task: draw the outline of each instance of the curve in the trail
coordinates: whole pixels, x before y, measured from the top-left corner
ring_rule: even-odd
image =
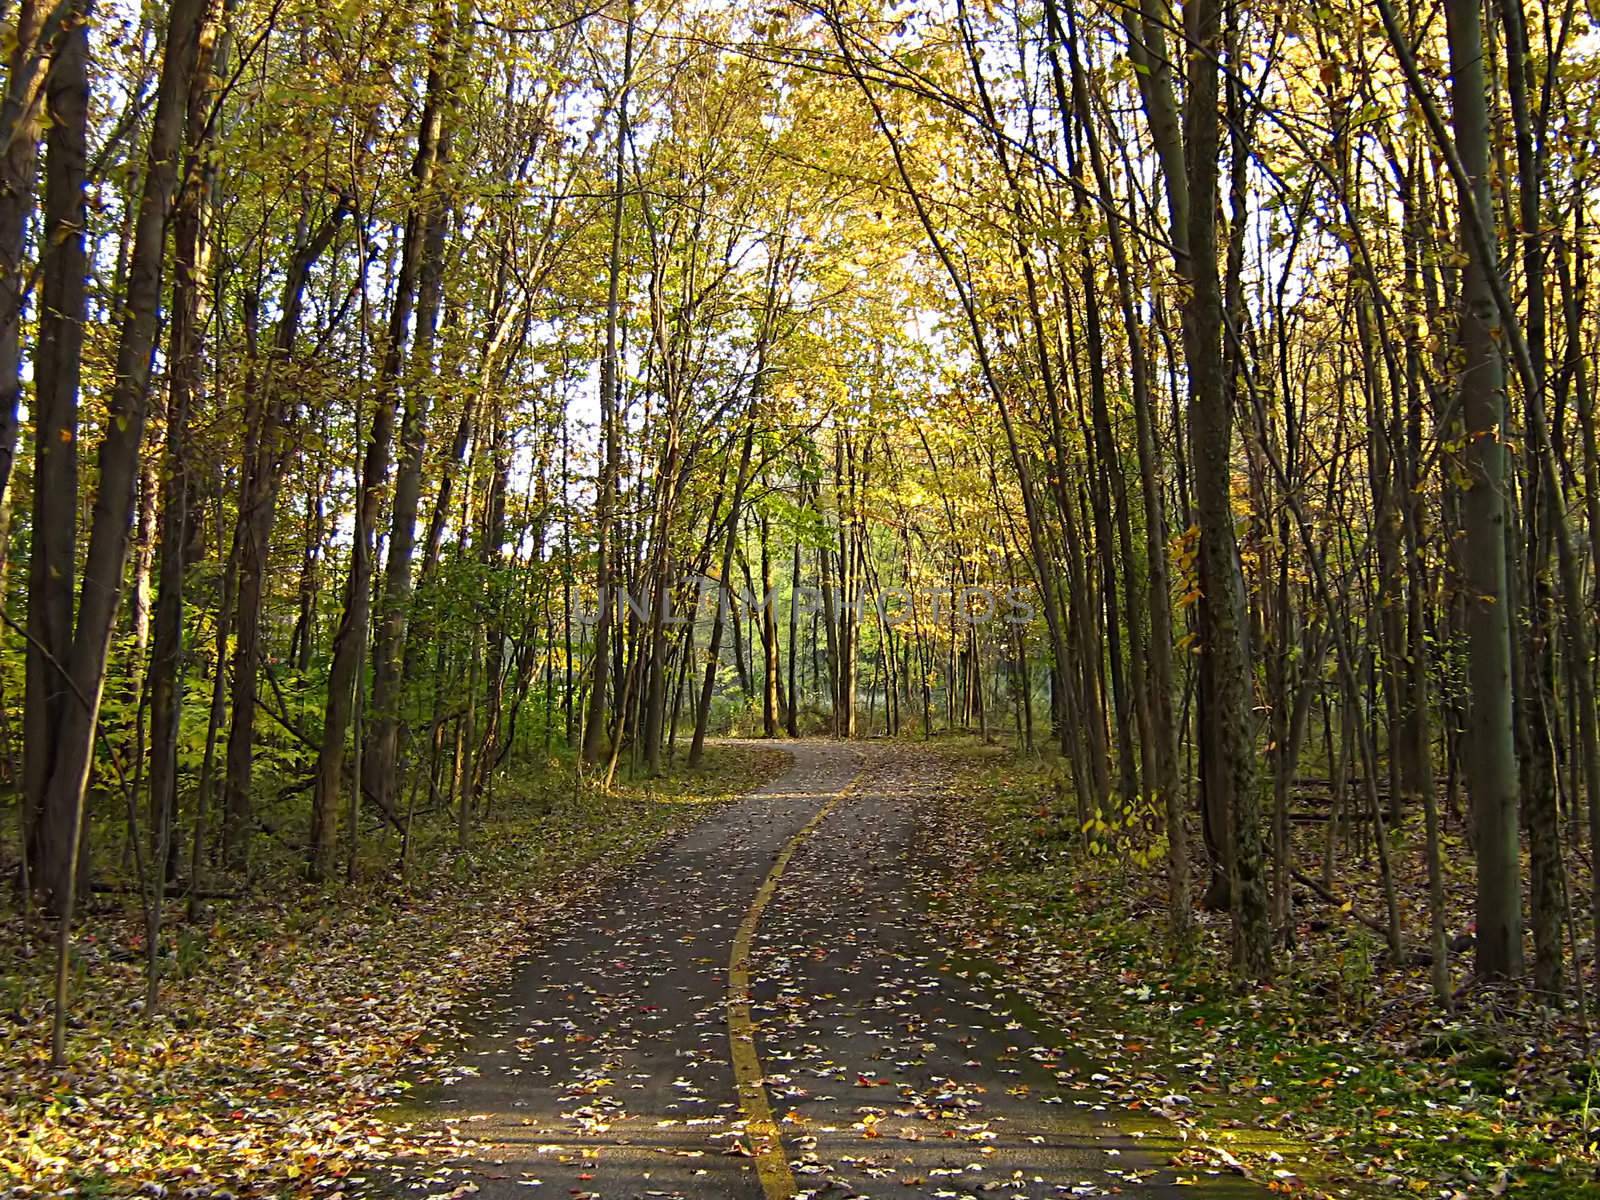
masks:
[[[1105,1195],[1194,1196],[1168,1164],[1172,1145],[1117,1123],[1114,1099],[1065,1069],[1070,1052],[1037,1037],[1009,1011],[1001,988],[939,945],[927,930],[917,872],[916,802],[940,786],[937,759],[911,750],[798,741],[788,773],[737,803],[723,807],[562,920],[561,927],[497,989],[483,994],[465,1015],[468,1034],[455,1073],[400,1114],[434,1143],[431,1166],[399,1165],[381,1189],[405,1196],[568,1197],[578,1200],[783,1200],[797,1196],[959,1198],[997,1191],[1013,1200]],[[1243,1188],[1241,1181],[1201,1177],[1208,1195]]]

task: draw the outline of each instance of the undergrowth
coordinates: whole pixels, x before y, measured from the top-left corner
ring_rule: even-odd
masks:
[[[1543,1010],[1518,995],[1466,985],[1468,963],[1452,964],[1459,990],[1454,1013],[1443,1014],[1430,989],[1426,965],[1392,966],[1383,941],[1352,914],[1379,910],[1372,863],[1342,860],[1338,906],[1296,885],[1293,944],[1278,947],[1275,979],[1267,986],[1241,986],[1231,971],[1228,914],[1195,912],[1195,936],[1176,954],[1168,944],[1163,850],[1142,820],[1102,822],[1087,829],[1065,797],[1056,765],[994,749],[955,745],[944,750],[954,775],[948,801],[929,814],[933,849],[943,860],[948,900],[938,910],[971,952],[988,959],[1100,1063],[1130,1108],[1155,1110],[1193,1132],[1221,1133],[1242,1167],[1283,1191],[1383,1191],[1446,1199],[1466,1195],[1600,1197],[1600,1067],[1586,1049],[1587,1028],[1580,1013]],[[1426,929],[1426,867],[1410,827],[1394,833],[1392,848],[1407,929]],[[1468,875],[1449,873],[1453,929],[1469,928],[1471,899]],[[1322,845],[1304,845],[1301,870],[1314,874]],[[1445,857],[1458,862],[1468,854],[1451,830]],[[1276,1134],[1309,1149],[1300,1163]]]

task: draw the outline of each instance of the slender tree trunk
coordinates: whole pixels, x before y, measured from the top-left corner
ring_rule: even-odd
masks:
[[[749,477],[757,415],[757,395],[752,395],[730,506],[720,564],[716,601],[708,643],[706,669],[696,709],[694,730],[687,763],[692,769],[701,763],[720,658],[720,652],[743,498]]]
[[[1154,789],[1161,803],[1168,831],[1168,880],[1170,921],[1175,942],[1181,943],[1188,935],[1190,920],[1187,836],[1184,819],[1185,807],[1172,706],[1173,684],[1171,642],[1173,625],[1161,462],[1155,444],[1155,416],[1144,340],[1141,333],[1134,280],[1120,220],[1107,221],[1113,268],[1128,347],[1141,493],[1144,504],[1149,635],[1146,645],[1150,723],[1154,747]],[[1068,30],[1061,29],[1054,0],[1046,0],[1051,27],[1051,55],[1060,110],[1076,112],[1088,146],[1090,161],[1102,205],[1111,212],[1116,202],[1089,101],[1070,6]],[[1071,67],[1073,104],[1069,110],[1054,49],[1056,43],[1067,46]]]
[[[598,611],[595,629],[591,688],[582,741],[582,760],[591,766],[599,762],[605,733],[612,615],[618,600],[612,570],[613,511],[621,460],[617,413],[619,389],[618,335],[620,322],[621,246],[624,211],[624,180],[628,139],[628,104],[633,62],[634,12],[630,0],[625,39],[623,76],[617,115],[618,122],[614,158],[605,348],[600,371],[601,434],[603,459],[596,490],[597,582]]]
[[[762,512],[758,519],[762,595],[760,599],[760,623],[764,656],[763,714],[763,734],[768,738],[777,738],[782,717],[779,681],[781,670],[776,619],[772,601],[773,593],[770,547],[770,520],[767,513]]]
[[[35,450],[27,622],[28,640],[24,726],[24,794],[31,813],[33,881],[45,890],[52,912],[65,913],[79,841],[75,803],[64,809],[47,803],[47,791],[60,747],[56,735],[74,698],[65,671],[72,641],[76,542],[78,396],[86,305],[86,199],[88,19],[85,0],[74,1],[47,79],[47,116],[39,329],[33,364],[35,383]]]
[[[786,732],[791,739],[799,737],[799,711],[801,703],[797,670],[800,652],[799,621],[799,605],[798,600],[801,583],[801,540],[797,530],[792,551],[791,574],[791,594],[788,618],[788,702]]]
[[[444,259],[451,215],[450,203],[438,178],[449,166],[454,87],[462,65],[462,49],[448,50],[455,26],[448,24],[436,34],[436,47],[427,82],[428,101],[437,110],[434,132],[424,135],[436,143],[435,158],[426,192],[420,186],[415,198],[422,238],[411,371],[404,373],[405,409],[400,431],[400,459],[396,475],[385,569],[373,651],[372,726],[366,751],[373,787],[381,803],[392,809],[397,805],[402,726],[399,708],[404,677],[403,664],[413,591],[413,561],[427,441],[427,421],[436,378],[432,359],[444,291]]]
[[[312,878],[326,878],[333,861],[337,803],[343,784],[346,737],[355,712],[358,678],[363,669],[372,596],[372,577],[376,533],[383,491],[388,483],[393,447],[396,408],[429,228],[427,215],[435,197],[445,102],[442,60],[450,39],[450,24],[441,4],[434,17],[433,55],[411,174],[411,190],[382,366],[376,388],[376,401],[365,444],[355,513],[354,548],[344,590],[343,612],[334,640],[322,737],[316,772],[308,865]],[[389,790],[374,796],[387,815],[393,813]],[[359,770],[355,784],[357,802],[364,785]]]
[[[80,847],[85,796],[113,626],[121,598],[161,306],[167,226],[178,179],[188,93],[194,72],[204,12],[203,0],[176,0],[170,14],[147,156],[147,171],[138,209],[105,434],[98,455],[99,477],[68,672],[72,697],[55,732],[55,756],[45,788],[45,808],[53,823],[67,832],[65,857],[56,865],[61,890],[52,893],[62,919],[53,1058],[59,1066],[64,1056],[66,947],[74,903],[75,865]]]
[[[45,75],[47,46],[41,46],[41,16],[39,0],[18,0],[15,28],[3,101],[0,105],[0,127],[10,135],[0,156],[0,495],[8,496],[18,439],[18,410],[22,395],[22,319],[26,287],[26,230],[34,205],[38,157],[39,113]],[[0,537],[0,562],[6,553],[5,539]]]
[[[1518,772],[1513,735],[1510,620],[1513,598],[1507,586],[1505,387],[1500,345],[1500,320],[1491,291],[1490,275],[1499,269],[1492,257],[1487,261],[1469,232],[1462,237],[1467,261],[1462,269],[1460,342],[1464,360],[1459,382],[1466,437],[1461,510],[1465,535],[1461,563],[1466,586],[1469,702],[1466,770],[1476,829],[1477,877],[1476,966],[1481,977],[1495,978],[1519,975],[1523,964],[1518,818]],[[1479,214],[1491,213],[1489,123],[1479,0],[1445,0],[1457,151],[1473,188],[1469,199]]]
[[[293,356],[311,268],[331,245],[350,207],[343,197],[296,251],[285,278],[280,315],[268,355],[246,382],[246,452],[241,471],[239,510],[233,550],[237,564],[237,595],[234,631],[231,722],[226,750],[223,795],[222,853],[224,862],[235,870],[247,868],[254,820],[251,788],[263,597],[280,479],[282,474],[291,401],[280,387],[279,375]]]
[[[1232,401],[1223,366],[1223,297],[1217,266],[1216,204],[1219,152],[1217,94],[1222,37],[1220,0],[1192,0],[1184,9],[1186,36],[1198,51],[1190,57],[1185,109],[1188,210],[1187,260],[1178,264],[1190,287],[1183,309],[1199,545],[1201,645],[1212,667],[1214,708],[1209,715],[1218,730],[1221,755],[1216,773],[1206,783],[1223,791],[1231,820],[1235,963],[1246,977],[1261,979],[1271,974],[1271,947],[1260,829],[1260,801],[1255,782],[1254,722],[1239,563],[1231,498]]]
[[[206,285],[210,273],[203,219],[214,174],[208,113],[213,96],[213,61],[217,52],[221,13],[219,0],[208,0],[201,22],[194,67],[188,90],[183,176],[172,218],[174,247],[171,321],[169,331],[167,421],[161,488],[160,573],[149,684],[151,723],[149,787],[153,888],[146,939],[147,973],[146,1014],[154,1014],[159,998],[161,923],[166,882],[176,876],[177,755],[184,645],[184,596],[190,539],[188,503],[194,485],[189,471],[189,423],[202,387],[201,342],[208,311]]]

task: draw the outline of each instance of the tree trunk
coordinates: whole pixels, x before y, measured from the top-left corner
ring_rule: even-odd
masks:
[[[382,366],[376,388],[376,400],[363,454],[353,536],[354,545],[344,591],[342,617],[335,636],[313,802],[308,868],[312,878],[325,878],[333,862],[337,801],[342,789],[346,736],[356,709],[357,677],[363,669],[370,612],[375,536],[383,492],[390,472],[396,408],[428,229],[427,213],[434,199],[445,100],[441,60],[450,39],[450,24],[441,7],[435,14],[432,57],[411,175],[411,190]],[[393,813],[388,790],[376,797],[386,813]],[[357,798],[364,785],[359,776],[355,783]]]
[[[202,25],[194,71],[188,93],[183,178],[172,216],[174,274],[169,335],[166,440],[162,465],[160,563],[149,686],[151,711],[150,818],[157,876],[169,882],[177,872],[172,835],[177,813],[177,754],[184,638],[184,595],[190,538],[188,505],[191,491],[189,423],[203,386],[202,340],[208,313],[209,246],[205,236],[205,211],[216,170],[209,149],[213,141],[208,111],[213,98],[213,61],[216,56],[221,12],[217,0],[210,0]],[[157,902],[147,943],[152,964],[156,964],[160,906]],[[156,972],[152,970],[147,1007],[153,1009],[156,999]]]
[[[630,0],[625,38],[623,79],[618,105],[618,126],[614,157],[605,348],[600,371],[600,433],[604,452],[596,492],[597,583],[598,611],[595,627],[591,689],[582,740],[582,760],[591,767],[599,761],[605,736],[612,614],[617,604],[612,568],[613,512],[621,463],[619,422],[616,415],[619,393],[618,335],[620,319],[621,245],[624,210],[623,188],[628,140],[628,105],[633,59],[633,8]]]
[[[443,297],[444,257],[451,215],[450,204],[439,183],[430,183],[426,192],[419,189],[415,197],[422,234],[412,368],[404,377],[405,409],[400,431],[400,460],[395,479],[390,531],[373,652],[372,727],[366,750],[367,772],[380,803],[394,809],[398,797],[404,655],[413,591],[412,565],[427,443],[428,413],[437,378],[432,358]],[[434,176],[446,169],[450,155],[453,90],[462,64],[460,46],[451,54],[442,47],[451,40],[452,27],[447,24],[436,33],[436,47],[427,82],[428,103],[436,110],[431,138],[437,145]]]
[[[694,730],[687,763],[692,768],[697,767],[702,759],[711,704],[714,694],[734,555],[736,547],[743,498],[749,477],[757,414],[757,395],[752,395],[728,517],[721,558],[716,600],[707,650],[706,670],[696,709]]]
[[[85,798],[112,631],[121,600],[162,297],[167,224],[178,179],[188,93],[195,68],[204,10],[203,0],[177,0],[171,8],[147,156],[147,169],[138,208],[105,432],[98,456],[99,478],[68,672],[71,697],[54,732],[54,757],[43,796],[51,825],[65,832],[64,854],[52,863],[52,901],[61,919],[62,952],[58,967],[53,1057],[58,1066],[64,1055],[66,947],[71,922]],[[78,58],[70,43],[57,65]],[[73,101],[88,101],[86,80]],[[82,27],[70,35],[74,42],[87,31]],[[75,147],[74,160],[81,164],[81,144]],[[73,80],[84,78],[73,68]]]
[[[1461,563],[1466,589],[1469,702],[1465,769],[1476,828],[1477,892],[1476,967],[1485,979],[1520,975],[1523,964],[1518,818],[1518,772],[1513,736],[1510,618],[1513,599],[1507,587],[1505,405],[1500,323],[1489,278],[1499,267],[1492,254],[1487,261],[1475,238],[1465,231],[1462,238],[1467,261],[1462,270],[1460,339],[1464,360],[1459,382],[1466,438],[1461,511],[1465,536]],[[1467,199],[1479,215],[1492,212],[1488,107],[1479,0],[1445,0],[1456,145],[1472,189]]]
[[[0,127],[10,134],[4,153],[0,155],[0,496],[9,491],[18,438],[18,408],[23,394],[21,325],[26,289],[27,224],[34,208],[39,132],[38,116],[45,75],[45,57],[51,47],[40,45],[41,19],[39,0],[19,0],[5,92],[0,114]],[[0,559],[6,552],[0,540]]]
[[[31,814],[33,881],[45,890],[53,912],[63,913],[79,843],[75,803],[64,809],[47,803],[47,789],[60,748],[56,735],[74,698],[66,674],[73,630],[76,528],[78,403],[86,303],[86,275],[87,15],[84,0],[74,0],[46,83],[48,120],[40,270],[42,275],[38,339],[35,349],[35,450],[27,622],[28,639],[24,725],[24,795]]]
[[[1232,396],[1223,366],[1223,298],[1217,266],[1216,206],[1219,152],[1217,109],[1218,60],[1222,50],[1221,5],[1217,0],[1192,0],[1184,9],[1186,35],[1198,51],[1190,56],[1185,109],[1188,210],[1187,263],[1179,263],[1190,289],[1183,306],[1186,360],[1189,377],[1189,411],[1199,544],[1201,646],[1212,667],[1214,708],[1209,714],[1219,733],[1220,762],[1207,784],[1222,791],[1231,820],[1235,962],[1247,978],[1264,979],[1271,973],[1271,948],[1260,822],[1260,800],[1255,784],[1254,721],[1239,561],[1231,499]]]
[[[246,869],[254,820],[251,787],[263,596],[292,400],[279,388],[279,375],[294,353],[310,270],[331,244],[351,206],[342,196],[311,236],[296,250],[285,278],[280,315],[268,355],[246,380],[246,454],[241,468],[239,509],[232,552],[237,562],[237,590],[232,678],[231,723],[226,747],[223,795],[222,856],[227,867]]]
[[[1172,707],[1173,682],[1171,644],[1173,625],[1161,465],[1155,442],[1155,418],[1146,353],[1140,327],[1135,285],[1120,221],[1113,219],[1106,223],[1129,357],[1141,491],[1144,503],[1149,637],[1146,643],[1150,727],[1153,740],[1154,791],[1161,804],[1168,833],[1168,894],[1170,921],[1175,943],[1186,939],[1190,922],[1187,836],[1184,820],[1185,807]],[[1116,201],[1089,102],[1070,5],[1067,31],[1060,28],[1054,0],[1046,0],[1051,25],[1052,61],[1061,112],[1076,111],[1088,145],[1090,162],[1102,204],[1109,212]],[[1069,110],[1053,48],[1055,42],[1067,46],[1071,66],[1073,105]]]

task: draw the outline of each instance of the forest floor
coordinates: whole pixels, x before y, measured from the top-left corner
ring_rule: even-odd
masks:
[[[922,814],[942,898],[931,909],[948,939],[963,946],[976,963],[1011,982],[1039,1020],[1070,1029],[1121,1107],[1153,1111],[1238,1158],[1240,1168],[1279,1187],[1337,1194],[1355,1189],[1449,1200],[1469,1196],[1600,1197],[1600,1079],[1581,1014],[1541,1011],[1525,997],[1465,984],[1469,963],[1453,962],[1456,1011],[1441,1014],[1424,965],[1391,968],[1384,940],[1359,918],[1383,912],[1375,862],[1344,846],[1334,903],[1295,886],[1296,947],[1278,952],[1278,975],[1268,988],[1239,989],[1228,972],[1230,923],[1226,913],[1200,913],[1191,951],[1177,964],[1169,961],[1161,845],[1145,860],[1083,835],[1077,813],[1064,811],[1059,766],[968,742],[941,747],[950,784]],[[1425,931],[1427,887],[1417,820],[1392,833],[1391,848],[1405,929]],[[1451,933],[1471,928],[1470,851],[1451,827],[1445,845]],[[1315,878],[1326,844],[1321,826],[1299,835],[1301,873]]]
[[[183,901],[167,903],[173,949],[166,958],[162,1013],[153,1021],[143,1018],[143,928],[137,896],[97,895],[75,938],[69,1069],[59,1077],[47,1069],[53,934],[9,911],[0,925],[0,1195],[324,1195],[342,1189],[357,1165],[404,1150],[400,1130],[373,1112],[449,1058],[452,1047],[444,1017],[457,1002],[536,945],[569,909],[672,834],[782,771],[790,756],[774,748],[723,745],[710,750],[702,770],[575,796],[570,763],[529,764],[495,795],[493,815],[474,830],[470,852],[458,851],[453,820],[418,823],[403,878],[392,836],[381,829],[364,844],[358,884],[309,889],[288,846],[262,844],[255,889],[244,899],[207,901],[195,922],[183,921]]]

